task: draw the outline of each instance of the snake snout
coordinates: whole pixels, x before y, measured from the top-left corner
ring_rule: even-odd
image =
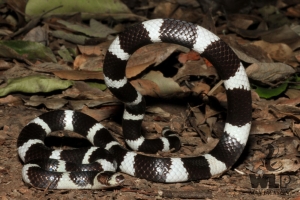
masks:
[[[100,183],[107,186],[114,187],[112,186],[117,186],[121,185],[124,181],[125,180],[124,176],[119,173],[104,171],[106,172],[101,172],[98,176],[97,178]]]

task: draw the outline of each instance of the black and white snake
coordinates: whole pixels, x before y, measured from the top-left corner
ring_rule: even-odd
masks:
[[[238,58],[228,45],[211,32],[197,25],[182,21],[170,19],[154,19],[133,26],[127,29],[114,40],[107,51],[104,63],[104,81],[112,93],[125,104],[125,110],[123,116],[123,133],[127,144],[133,150],[149,152],[166,151],[172,148],[178,149],[180,147],[179,140],[170,130],[163,131],[165,137],[152,140],[145,139],[140,132],[145,110],[145,102],[141,94],[134,89],[125,76],[125,70],[127,61],[132,53],[142,46],[153,43],[162,42],[173,43],[182,45],[198,52],[209,60],[216,68],[220,76],[224,81],[228,100],[227,117],[223,135],[214,149],[208,154],[196,157],[178,158],[162,158],[143,155],[123,148],[103,126],[92,118],[82,113],[71,111],[54,111],[46,113],[33,120],[26,125],[19,135],[17,144],[19,156],[25,164],[22,171],[23,180],[35,187],[54,189],[91,189],[112,187],[122,184],[124,178],[121,174],[110,172],[117,170],[136,177],[157,182],[182,182],[192,180],[205,179],[222,173],[234,164],[241,154],[247,142],[251,124],[251,99],[249,82],[244,69]],[[51,132],[58,130],[68,130],[76,132],[84,136],[92,143],[93,147],[73,150],[52,150],[44,145],[44,139]],[[98,172],[102,169],[106,172]]]

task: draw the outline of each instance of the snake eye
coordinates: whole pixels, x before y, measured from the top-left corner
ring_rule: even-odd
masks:
[[[115,178],[116,182],[121,184],[124,180],[124,176],[122,175],[117,175]]]
[[[118,173],[114,174],[109,178],[108,183],[109,185],[114,186],[121,185],[124,181],[125,177],[124,179],[124,176]]]

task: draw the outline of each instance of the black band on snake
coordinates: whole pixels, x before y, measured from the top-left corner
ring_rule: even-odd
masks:
[[[147,156],[125,149],[115,139],[103,126],[94,119],[79,112],[69,111],[54,111],[46,113],[31,121],[20,133],[17,144],[19,155],[25,165],[22,172],[23,180],[35,187],[53,189],[91,189],[113,187],[122,184],[124,177],[119,173],[113,174],[115,170],[140,178],[158,182],[181,182],[193,180],[206,179],[224,172],[234,164],[242,153],[247,141],[251,124],[251,99],[249,82],[244,68],[235,54],[228,45],[219,39],[216,35],[197,25],[182,21],[170,19],[154,19],[133,26],[127,29],[114,40],[107,51],[104,63],[104,79],[107,86],[114,95],[126,105],[123,117],[123,133],[127,144],[132,150],[148,152],[167,151],[172,148],[176,149],[180,148],[179,140],[175,134],[164,131],[166,137],[150,140],[144,138],[140,132],[145,110],[145,102],[143,98],[128,81],[125,75],[126,64],[131,54],[144,45],[159,42],[175,43],[197,51],[214,65],[224,83],[228,100],[227,117],[223,135],[214,149],[208,154],[196,157],[178,158],[162,158]],[[58,130],[68,130],[76,132],[87,138],[94,145],[90,148],[71,150],[52,150],[44,145],[44,139],[49,133]]]

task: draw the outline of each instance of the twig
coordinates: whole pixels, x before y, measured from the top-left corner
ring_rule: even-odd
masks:
[[[162,190],[157,192],[160,197],[168,198],[172,198],[187,199],[203,199],[212,198],[212,192],[208,190],[178,190],[174,191],[170,190]]]
[[[209,96],[211,96],[214,91],[222,84],[223,84],[224,81],[222,80],[218,82],[207,94]]]

